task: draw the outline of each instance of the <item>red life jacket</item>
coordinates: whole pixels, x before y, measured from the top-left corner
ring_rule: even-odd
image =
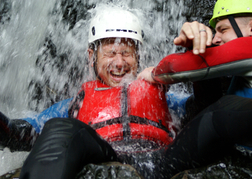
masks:
[[[78,114],[75,114],[76,118],[93,127],[103,138],[109,142],[120,141],[129,136],[132,139],[140,139],[153,141],[160,145],[167,145],[174,139],[171,135],[172,126],[170,122],[172,121],[169,113],[164,92],[161,88],[155,85],[152,85],[142,80],[137,80],[125,87],[122,86],[118,87],[110,87],[98,81],[93,81],[82,84],[82,90],[84,91],[85,95],[84,99],[80,103]]]

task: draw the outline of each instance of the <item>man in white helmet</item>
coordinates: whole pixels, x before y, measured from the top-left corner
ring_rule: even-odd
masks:
[[[138,65],[138,47],[140,43],[143,43],[143,32],[139,21],[137,17],[130,12],[126,11],[115,10],[111,9],[111,11],[107,10],[106,9],[106,13],[99,12],[92,20],[90,25],[89,36],[89,57],[91,60],[92,65],[98,78],[108,85],[114,87],[119,85],[124,77],[128,75],[136,76]],[[113,60],[106,60],[108,59],[115,59]]]
[[[89,56],[97,75],[98,80],[84,83],[78,95],[74,98],[66,111],[69,115],[63,116],[66,118],[55,118],[48,121],[45,125],[42,132],[23,166],[20,178],[72,178],[81,170],[83,166],[89,163],[97,163],[109,161],[122,161],[133,165],[144,178],[169,178],[180,171],[194,167],[200,166],[205,159],[215,159],[215,153],[220,141],[225,146],[227,140],[225,137],[229,127],[217,121],[213,125],[211,120],[201,122],[201,116],[193,123],[184,129],[177,138],[173,141],[171,120],[167,106],[163,90],[154,85],[138,80],[126,85],[120,85],[127,76],[135,76],[138,63],[137,44],[142,42],[140,36],[135,36],[143,33],[135,28],[119,27],[104,28],[103,33],[108,34],[105,36],[98,36],[99,28],[95,23],[90,27],[91,37],[98,37],[89,41],[90,45]],[[124,22],[131,18],[128,12],[120,11],[115,15],[126,14],[127,18]],[[241,137],[235,133],[232,133],[236,142]],[[52,116],[49,109],[45,115],[40,117],[45,117]],[[119,36],[106,36],[113,32]],[[212,129],[216,126],[221,126],[218,131]],[[217,143],[211,143],[213,138],[216,139]],[[98,21],[103,17],[96,16]],[[246,132],[247,124],[242,131]],[[247,137],[242,135],[246,143]],[[136,22],[133,17],[131,22]],[[206,130],[204,126],[210,126]],[[226,127],[223,131],[223,125]],[[57,110],[53,109],[52,113]],[[233,116],[237,116],[236,112]],[[59,115],[55,117],[63,117]]]
[[[55,111],[63,109],[60,107],[51,107],[39,117],[42,118],[58,117],[47,121],[42,132],[35,144],[22,169],[20,178],[49,178],[73,178],[87,163],[99,163],[109,161],[121,161],[133,165],[141,175],[147,178],[167,178],[159,172],[166,169],[160,167],[161,161],[167,146],[174,138],[173,128],[171,123],[171,119],[166,101],[164,88],[159,88],[159,85],[153,85],[141,80],[132,81],[136,78],[139,60],[138,48],[143,42],[143,32],[138,19],[134,14],[126,10],[109,8],[96,14],[91,20],[89,34],[89,46],[88,53],[90,62],[96,74],[96,80],[84,83],[78,94],[71,102],[67,101],[68,108],[64,111],[69,113],[62,118],[62,114],[58,115],[52,115]]]

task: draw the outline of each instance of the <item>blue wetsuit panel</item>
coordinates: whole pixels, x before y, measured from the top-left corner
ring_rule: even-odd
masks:
[[[248,88],[244,87],[245,88],[241,89],[227,93],[230,94],[231,94],[239,96],[248,98],[252,98],[252,88]]]
[[[243,81],[245,80],[241,77],[238,77],[234,76],[231,81],[231,83],[227,92],[228,95],[234,95],[248,98],[252,98],[252,88],[249,88],[247,84],[246,86],[246,81]]]
[[[185,110],[186,104],[186,103],[188,99],[191,95],[181,96],[183,95],[169,92],[167,93],[166,94],[166,99],[168,106],[168,108],[174,110],[175,114],[179,117],[183,117],[186,113],[186,108]]]
[[[22,119],[30,123],[35,129],[37,133],[39,133],[44,125],[49,119],[57,117],[64,118],[68,118],[68,111],[69,105],[73,98],[71,98],[59,102],[55,104],[43,111],[39,114],[34,116],[35,117],[27,118]]]

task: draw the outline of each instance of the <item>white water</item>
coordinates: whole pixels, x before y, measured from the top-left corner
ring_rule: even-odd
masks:
[[[8,4],[12,7],[9,11],[10,17],[11,20],[0,26],[0,77],[0,110],[10,118],[19,118],[26,114],[27,108],[27,103],[28,95],[27,87],[32,76],[37,75],[35,71],[36,70],[34,64],[39,46],[44,40],[48,24],[48,13],[52,8],[54,4],[54,0],[45,0],[41,1],[37,0],[8,0]],[[13,169],[20,167],[27,156],[28,152],[16,152],[12,153],[6,148],[0,152],[0,175],[1,175]]]
[[[12,8],[7,12],[11,19],[0,25],[0,88],[0,110],[10,118],[23,118],[34,113],[29,107],[29,102],[31,102],[32,90],[28,90],[29,83],[33,80],[44,84],[46,79],[50,79],[49,84],[51,88],[55,91],[61,90],[66,82],[72,84],[67,74],[71,68],[78,59],[85,59],[87,47],[87,20],[80,20],[72,30],[68,31],[68,27],[63,22],[61,13],[52,13],[53,8],[60,11],[60,0],[7,0],[8,4]],[[145,36],[145,43],[141,53],[141,60],[140,64],[142,68],[148,66],[155,65],[165,56],[170,53],[174,53],[176,48],[172,43],[176,34],[171,33],[171,29],[177,33],[185,19],[180,15],[183,10],[183,0],[172,0],[166,3],[162,3],[162,0],[154,1],[150,0],[132,1],[134,0],[123,1],[115,0],[113,4],[120,4],[125,7],[128,7],[142,19]],[[46,64],[44,73],[39,68],[35,66],[36,59],[41,55],[44,50],[43,44],[46,36],[50,36],[57,48],[57,53],[67,53],[70,60],[70,64],[63,73],[59,73],[56,68],[52,65],[53,61]],[[28,152],[22,153],[16,152],[12,153],[6,149],[0,152],[0,176],[10,170],[21,166]],[[78,68],[85,71],[85,77],[84,81],[90,79],[88,65],[82,60]],[[42,111],[48,101],[46,91],[43,92],[43,98],[38,106],[38,112]],[[68,94],[73,95],[78,91],[78,85],[73,85]],[[101,1],[97,0],[87,1],[83,0],[84,4],[90,5]],[[162,7],[163,11],[155,10]],[[103,0],[104,4],[109,1]],[[0,3],[6,3],[1,1]]]

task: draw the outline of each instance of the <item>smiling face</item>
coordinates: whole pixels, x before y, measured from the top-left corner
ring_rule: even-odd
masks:
[[[136,49],[134,41],[130,39],[112,38],[108,38],[110,39],[103,39],[98,47],[97,52],[96,68],[96,72],[100,79],[106,84],[113,87],[120,85],[120,82],[131,75],[135,77],[136,77],[137,72],[138,64],[136,56]],[[89,49],[89,58],[92,58],[93,54],[93,50]]]
[[[222,20],[221,20],[217,23],[215,28],[216,32],[216,33],[213,39],[213,44],[218,45],[222,45],[227,42],[237,38],[237,36],[231,24],[228,19],[224,19]],[[251,29],[252,22],[250,17],[236,17],[235,19],[244,37],[251,36],[252,34],[252,27]]]

